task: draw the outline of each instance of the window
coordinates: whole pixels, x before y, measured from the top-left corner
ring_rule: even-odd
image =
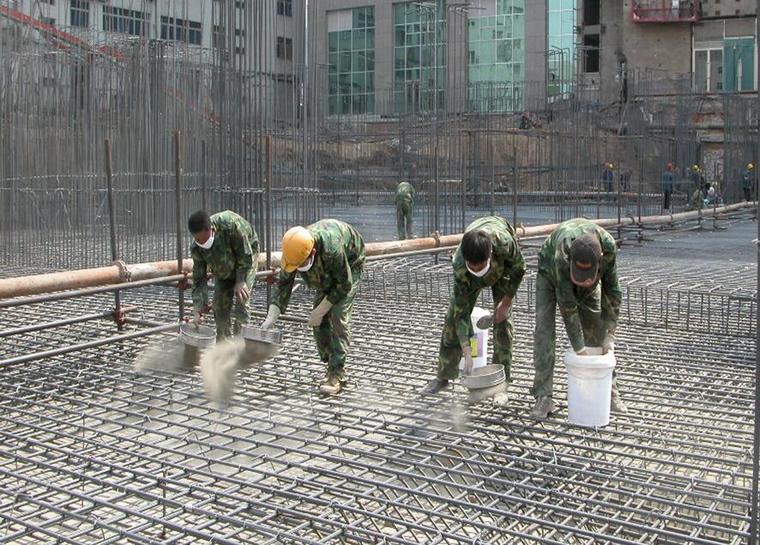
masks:
[[[722,49],[715,48],[713,49],[696,49],[694,52],[694,87],[696,92],[716,93],[723,90],[723,53]]]
[[[161,19],[161,39],[178,41],[196,45],[201,45],[202,41],[202,25],[200,22],[178,19],[162,16]]]
[[[226,47],[226,30],[224,26],[218,25],[213,25],[212,32],[212,47],[218,49]]]
[[[373,7],[358,8],[332,11],[328,12],[328,91],[329,111],[331,115],[345,114],[352,115],[371,114],[375,112],[375,98],[374,75],[375,51],[374,36],[375,28]]]
[[[277,37],[277,48],[276,53],[277,57],[281,59],[292,60],[293,56],[293,43],[291,38]]]
[[[55,26],[56,22],[56,19],[54,18],[42,16],[41,15],[40,20],[41,22],[48,25]]]
[[[521,96],[519,91],[524,80],[523,71],[526,56],[524,43],[525,37],[525,4],[527,0],[493,1],[480,3],[486,9],[473,13],[468,20],[467,39],[469,57],[468,78],[474,89],[469,98],[469,107],[476,111],[511,111],[521,109],[518,100]]]
[[[239,55],[245,55],[245,30],[239,29],[235,29],[235,53]]]
[[[103,6],[103,27],[105,31],[115,32],[138,36],[147,35],[149,14],[143,12],[109,6]]]
[[[429,2],[423,4],[408,2],[394,4],[394,92],[395,108],[398,113],[415,110],[433,111],[436,105],[442,108],[445,87],[446,45],[446,34],[445,21],[447,10],[445,0],[436,0],[435,3]]]
[[[39,0],[43,3],[51,5],[55,5],[55,0]]]
[[[292,17],[292,0],[278,0],[277,5],[277,11],[278,15],[289,16],[287,17]]]
[[[586,73],[599,73],[599,37],[598,33],[593,35],[585,35],[583,38],[584,42],[583,57],[584,62],[583,71]]]
[[[71,0],[70,7],[70,22],[71,26],[80,27],[89,27],[89,0]]]

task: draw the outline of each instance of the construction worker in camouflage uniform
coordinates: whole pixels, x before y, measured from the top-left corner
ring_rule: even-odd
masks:
[[[524,275],[526,266],[513,229],[504,218],[490,216],[477,219],[468,226],[453,258],[454,286],[445,320],[440,346],[437,377],[429,382],[422,390],[422,394],[434,394],[447,387],[450,381],[458,377],[460,359],[464,356],[464,371],[466,375],[472,371],[473,359],[471,340],[473,333],[471,314],[481,290],[487,287],[491,288],[495,306],[494,317],[494,340],[493,363],[504,365],[506,380],[510,381],[514,328],[511,314],[512,302]],[[494,398],[495,403],[504,404],[507,400],[507,393],[503,392]]]
[[[320,359],[327,364],[326,379],[320,387],[320,392],[327,395],[335,395],[341,391],[346,381],[344,367],[350,340],[350,326],[353,303],[359,284],[366,255],[362,236],[351,226],[335,219],[324,219],[306,227],[296,226],[285,232],[282,243],[282,266],[266,319],[262,324],[262,328],[271,328],[288,305],[297,273],[301,276],[305,284],[317,292],[308,323],[312,328]]]
[[[602,347],[605,352],[614,348],[614,334],[617,326],[622,295],[616,271],[616,241],[606,230],[585,219],[572,219],[559,225],[543,244],[538,256],[538,272],[536,282],[536,319],[534,337],[534,357],[535,377],[531,392],[537,399],[531,413],[535,418],[545,418],[556,409],[552,395],[555,358],[555,310],[559,307],[572,348],[580,355],[588,355],[586,347]],[[615,412],[628,412],[620,397],[613,374],[611,409]]]
[[[257,271],[258,238],[250,223],[234,212],[227,210],[210,216],[204,211],[198,211],[192,214],[188,221],[188,228],[194,239],[191,245],[191,254],[193,261],[193,287],[192,294],[195,325],[202,323],[202,313],[208,305],[207,277],[209,272],[213,274],[215,279],[215,289],[213,307],[217,330],[217,339],[223,339],[239,333],[243,324],[248,323],[249,315],[247,306]]]
[[[409,239],[413,238],[412,230],[414,202],[416,192],[411,183],[403,181],[398,184],[395,197],[395,201],[397,214],[397,227],[399,240]]]

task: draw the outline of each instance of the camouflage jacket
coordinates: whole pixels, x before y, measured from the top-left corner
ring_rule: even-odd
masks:
[[[408,206],[413,205],[416,194],[414,187],[408,182],[403,181],[398,184],[395,197],[395,202],[396,206],[406,205]]]
[[[346,297],[353,287],[354,275],[362,270],[366,255],[362,236],[351,226],[338,220],[325,219],[308,226],[308,231],[314,236],[316,252],[314,264],[308,272],[294,271],[288,274],[281,268],[272,297],[272,303],[284,313],[289,303],[296,275],[300,275],[307,286],[317,291],[319,298],[326,297],[331,303],[336,304]]]
[[[617,249],[615,240],[606,230],[587,220],[579,218],[566,221],[559,225],[544,243],[538,254],[538,269],[540,274],[544,274],[555,288],[557,301],[571,344],[575,350],[583,348],[585,343],[578,308],[578,297],[580,290],[595,288],[579,288],[572,283],[570,272],[570,248],[573,241],[580,236],[589,232],[595,232],[599,237],[603,253],[598,275],[601,280],[602,304],[602,320],[608,330],[614,331],[617,325],[622,295],[616,269],[616,257]]]
[[[214,241],[212,247],[207,250],[201,248],[193,241],[191,245],[191,254],[193,261],[193,289],[192,293],[194,310],[198,310],[208,305],[207,282],[207,273],[210,272],[218,278],[229,280],[233,279],[238,282],[245,281],[251,269],[256,269],[259,248],[257,236],[250,223],[239,215],[229,210],[217,213],[211,216],[211,225],[214,231]]]
[[[461,344],[468,344],[471,330],[470,318],[472,294],[486,287],[493,287],[497,294],[514,298],[525,272],[526,266],[512,226],[503,218],[492,216],[476,219],[464,231],[482,230],[489,235],[492,245],[492,253],[489,272],[481,278],[476,277],[468,272],[461,251],[458,247],[453,258],[454,286],[451,301],[454,316],[456,332]]]

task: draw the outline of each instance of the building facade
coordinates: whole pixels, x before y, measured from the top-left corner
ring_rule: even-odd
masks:
[[[328,69],[324,87],[330,115],[369,115],[392,116],[412,111],[479,109],[513,110],[521,108],[526,94],[542,95],[561,92],[563,83],[573,75],[575,10],[574,0],[473,0],[467,3],[442,0],[411,1],[369,0],[323,0],[318,3],[316,18],[317,62]]]

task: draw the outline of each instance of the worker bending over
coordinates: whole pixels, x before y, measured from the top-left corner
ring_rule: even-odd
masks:
[[[578,355],[588,355],[585,347],[602,347],[606,352],[614,347],[614,334],[617,326],[622,295],[616,269],[616,241],[606,230],[585,219],[573,219],[560,224],[546,240],[538,253],[538,272],[536,282],[536,319],[534,337],[534,358],[535,376],[531,393],[537,398],[531,414],[537,418],[546,418],[556,407],[552,398],[555,357],[555,308],[559,307],[572,348]],[[613,373],[611,407],[613,412],[628,412],[619,395],[615,378]]]
[[[282,266],[263,328],[271,328],[289,303],[296,276],[300,275],[306,285],[317,291],[308,323],[312,328],[320,359],[327,364],[327,375],[319,390],[324,394],[335,395],[341,391],[346,381],[344,366],[350,341],[350,326],[353,303],[361,277],[366,254],[362,236],[351,226],[335,219],[324,219],[306,227],[296,226],[286,232],[282,241]]]
[[[398,184],[395,197],[396,210],[397,214],[397,227],[399,240],[412,239],[413,235],[412,231],[414,203],[416,192],[411,183],[403,181]]]
[[[494,340],[493,363],[503,365],[507,382],[510,381],[514,328],[511,315],[512,302],[525,272],[525,263],[513,229],[505,219],[491,216],[478,219],[468,226],[453,259],[454,286],[441,337],[437,377],[429,382],[422,391],[423,394],[434,394],[447,387],[450,381],[458,377],[460,359],[464,356],[464,374],[472,372],[473,362],[471,340],[473,333],[471,314],[481,290],[490,286],[495,306],[494,315]],[[502,392],[493,401],[502,404],[506,403],[506,393]]]
[[[194,239],[191,245],[191,255],[193,260],[192,289],[194,321],[198,326],[202,321],[202,312],[208,305],[208,272],[213,273],[215,280],[215,289],[213,307],[218,340],[239,334],[243,324],[249,321],[248,305],[257,270],[258,238],[250,223],[234,212],[228,210],[209,216],[204,210],[193,213],[188,220],[188,228]],[[231,314],[235,321],[231,324]]]

